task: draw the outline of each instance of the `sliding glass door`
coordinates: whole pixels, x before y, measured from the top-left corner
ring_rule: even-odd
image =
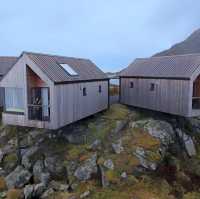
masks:
[[[30,97],[31,104],[29,104],[29,119],[34,120],[46,121],[49,120],[50,115],[49,104],[49,88],[41,88],[37,87],[39,88],[31,88],[31,93],[29,97]]]

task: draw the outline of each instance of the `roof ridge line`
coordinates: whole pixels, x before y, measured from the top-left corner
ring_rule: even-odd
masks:
[[[31,52],[27,51],[23,51],[23,54],[28,54],[39,55],[51,57],[56,57],[69,58],[73,59],[86,60],[90,61],[90,59],[84,58],[75,57],[71,57],[59,55],[51,54],[43,53]]]

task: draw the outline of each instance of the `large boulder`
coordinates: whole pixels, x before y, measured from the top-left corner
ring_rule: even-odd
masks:
[[[44,192],[46,189],[45,185],[42,183],[34,185],[29,185],[25,186],[24,191],[24,195],[25,199],[40,198],[40,197]]]
[[[31,169],[36,160],[36,158],[34,157],[38,151],[40,149],[36,146],[32,146],[34,147],[29,148],[24,154],[22,157],[22,165],[27,169]]]
[[[177,132],[180,140],[182,141],[184,145],[188,155],[191,157],[195,155],[196,155],[196,150],[195,145],[192,138],[181,130],[182,129],[176,129]]]
[[[141,147],[137,147],[134,153],[135,156],[139,159],[141,166],[142,166],[147,169],[154,170],[158,169],[157,168],[157,163],[149,159],[148,155],[148,151],[145,150]]]
[[[96,174],[97,172],[97,154],[95,154],[97,153],[93,154],[90,158],[85,161],[84,162],[81,166],[77,168],[74,174],[74,175],[78,180],[85,181],[91,178],[92,176],[92,174]]]
[[[175,132],[174,131],[172,125],[165,121],[156,120],[152,119],[147,119],[145,120],[141,120],[134,122],[131,123],[131,127],[134,128],[141,128],[145,130],[145,132],[149,133],[152,136],[160,140],[162,145],[167,147],[169,144],[174,143]]]
[[[7,186],[9,189],[14,188],[21,188],[29,182],[32,176],[32,175],[29,171],[25,169],[21,166],[19,166],[5,178]]]
[[[104,189],[105,188],[109,186],[109,182],[106,176],[104,167],[100,165],[99,166],[99,172],[101,185]]]
[[[38,183],[40,182],[46,185],[47,185],[50,179],[50,174],[45,168],[44,161],[42,160],[37,160],[33,167],[33,173],[34,181]]]
[[[55,156],[48,156],[50,157],[46,157],[44,161],[44,165],[46,169],[51,175],[52,176],[58,178],[65,178],[67,174],[66,173],[66,169],[63,163],[60,159],[59,157]]]
[[[195,133],[200,133],[200,117],[195,117],[197,118],[187,118],[187,121],[189,125],[190,126],[192,131]]]

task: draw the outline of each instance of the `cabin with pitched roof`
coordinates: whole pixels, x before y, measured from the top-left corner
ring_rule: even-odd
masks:
[[[4,77],[0,83],[0,86],[5,89],[5,104],[2,116],[3,123],[6,124],[33,127],[51,129],[57,129],[106,109],[109,107],[109,95],[108,91],[109,85],[109,81],[106,75],[93,63],[89,60],[85,59],[74,58],[34,53],[24,52],[15,64]]]
[[[167,113],[177,115],[188,117],[200,116],[200,54],[190,54],[186,55],[167,56],[159,57],[154,57],[143,59],[137,59],[125,69],[120,73],[120,102],[124,104],[143,108]]]
[[[1,80],[4,76],[16,62],[17,61],[17,57],[10,57],[4,56],[0,56],[0,82]],[[1,86],[0,88],[0,107],[3,107],[4,101],[4,90]]]

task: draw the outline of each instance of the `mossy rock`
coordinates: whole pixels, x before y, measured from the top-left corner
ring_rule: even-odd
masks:
[[[112,170],[108,170],[105,172],[105,176],[108,181],[109,182],[113,184],[118,184],[120,181],[120,177],[118,173],[116,171]]]
[[[152,137],[149,133],[146,132],[142,129],[136,128],[132,128],[134,129],[128,128],[127,131],[126,136],[124,136],[123,141],[124,147],[126,147],[128,149],[134,149],[136,147],[141,147],[148,150],[158,149],[159,148],[161,143],[160,142],[157,138]]]
[[[115,167],[115,171],[116,170],[120,173],[124,171],[129,174],[133,174],[132,173],[135,167],[137,167],[140,163],[138,159],[134,156],[131,154],[124,152],[120,153],[122,154],[114,155],[112,157]]]
[[[18,189],[11,189],[9,190],[8,190],[6,199],[23,199],[23,194],[22,190]]]
[[[4,159],[3,160],[3,165],[4,169],[6,169],[8,171],[12,170],[17,164],[18,158],[16,153],[11,153],[7,155],[6,155]]]

